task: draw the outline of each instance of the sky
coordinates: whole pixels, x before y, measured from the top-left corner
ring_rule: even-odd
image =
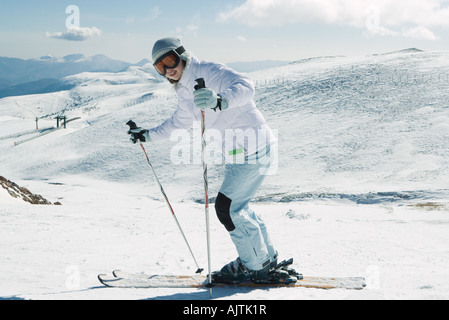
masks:
[[[224,62],[275,60],[292,61],[310,57],[336,55],[354,56],[395,51],[413,47],[430,51],[449,51],[449,0],[188,0],[126,0],[88,0],[14,0],[0,0],[0,56],[27,59],[50,55],[59,57],[80,52],[86,55],[104,54],[115,59],[136,63],[144,58],[151,59],[151,53],[154,42],[163,37],[177,37],[181,39],[185,47],[200,59]]]

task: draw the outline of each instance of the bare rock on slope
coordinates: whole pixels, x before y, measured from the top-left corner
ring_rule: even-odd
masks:
[[[32,204],[41,205],[51,205],[52,203],[40,195],[31,193],[27,188],[18,186],[17,184],[7,179],[0,175],[0,186],[4,188],[12,197],[21,199]]]

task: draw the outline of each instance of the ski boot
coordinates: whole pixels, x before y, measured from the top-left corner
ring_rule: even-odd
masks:
[[[216,283],[235,284],[246,282],[254,282],[265,281],[269,279],[270,265],[269,261],[266,262],[264,268],[260,270],[251,270],[246,267],[238,257],[236,260],[226,265],[219,271],[214,272],[211,274],[212,278],[212,283]]]

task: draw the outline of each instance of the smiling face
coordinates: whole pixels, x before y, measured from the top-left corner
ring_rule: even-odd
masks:
[[[176,68],[171,69],[167,69],[167,71],[165,75],[168,79],[175,82],[179,81],[182,75],[183,71],[185,67],[185,62],[186,61],[182,60],[181,61]]]

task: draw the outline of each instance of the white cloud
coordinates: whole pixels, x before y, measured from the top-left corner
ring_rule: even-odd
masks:
[[[237,36],[237,40],[238,40],[242,42],[246,42],[247,40],[245,37],[241,36]]]
[[[187,26],[187,32],[191,33],[195,35],[197,35],[197,30],[198,32],[199,26],[197,25],[198,24],[192,23]]]
[[[79,28],[70,28],[65,32],[61,32],[51,33],[47,32],[45,36],[52,38],[65,40],[72,41],[84,41],[88,39],[93,37],[100,36],[102,32],[101,30],[95,27],[90,28],[86,27],[81,27]]]
[[[198,35],[198,31],[200,28],[200,24],[201,18],[199,14],[197,14],[192,17],[192,22],[187,25],[182,27],[178,26],[175,30],[174,32],[177,37],[182,38],[185,36],[193,36],[197,37]]]
[[[417,28],[408,29],[402,32],[403,36],[414,38],[420,40],[437,40],[439,39],[433,32],[428,29],[424,27],[415,27]]]
[[[195,23],[190,23],[190,24],[184,27],[177,27],[174,32],[178,38],[183,38],[186,36],[192,35],[193,36],[198,36],[197,30],[198,31],[200,26]]]
[[[152,8],[148,17],[146,20],[148,21],[152,21],[157,19],[162,13],[162,12],[158,6],[156,6]]]
[[[449,28],[449,0],[318,0],[246,0],[243,4],[234,8],[219,14],[218,20],[222,22],[234,21],[251,26],[264,26],[269,25],[278,26],[290,24],[308,22],[332,25],[344,25],[367,30],[370,34],[379,35],[400,35],[411,37],[434,40],[438,39],[429,28],[436,27]],[[406,33],[402,31],[406,27]]]

